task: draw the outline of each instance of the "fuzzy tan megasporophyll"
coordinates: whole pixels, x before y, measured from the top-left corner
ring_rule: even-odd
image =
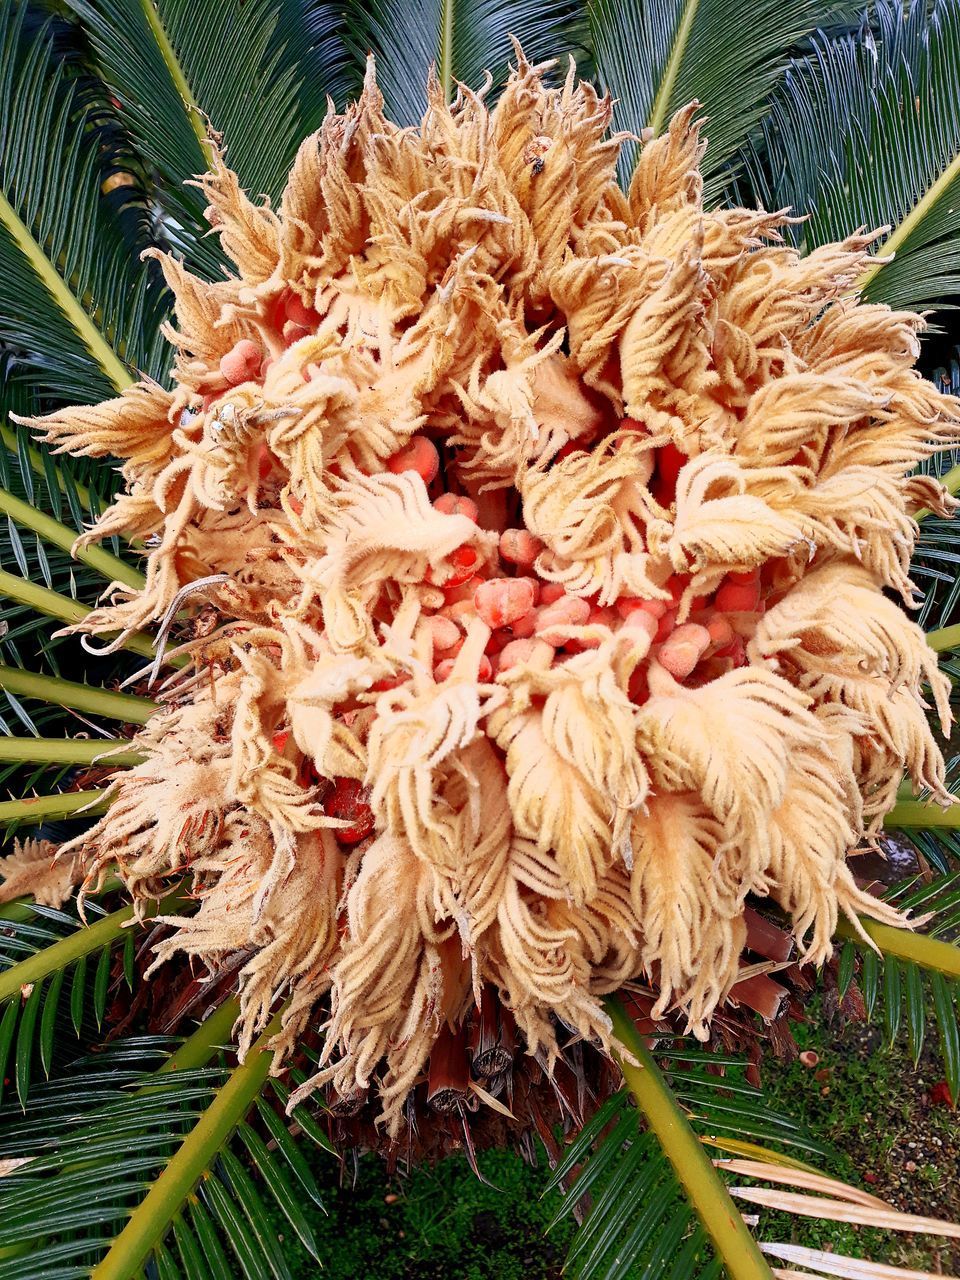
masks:
[[[186,875],[199,902],[159,947],[158,964],[178,950],[211,961],[242,950],[240,1042],[246,1048],[283,997],[277,1070],[308,1027],[325,1026],[320,1070],[297,1096],[326,1082],[344,1099],[375,1086],[391,1134],[444,1026],[455,1028],[492,992],[513,1015],[527,1052],[552,1062],[561,1024],[606,1047],[611,1034],[601,997],[640,976],[660,992],[654,1017],[678,1007],[701,1038],[739,973],[747,894],[779,903],[812,963],[829,957],[838,915],[900,919],[856,885],[847,855],[877,834],[904,775],[946,803],[942,760],[924,715],[925,689],[949,728],[948,684],[921,632],[891,595],[913,602],[908,570],[921,506],[947,514],[954,502],[915,465],[960,438],[959,406],[914,371],[920,317],[857,301],[871,238],[858,235],[803,256],[781,241],[784,213],[703,208],[695,105],[643,146],[628,192],[618,189],[611,102],[573,78],[552,89],[522,57],[495,109],[464,88],[450,108],[433,82],[421,129],[400,130],[385,120],[371,65],[362,99],[302,144],[278,210],[249,199],[221,158],[200,182],[235,275],[210,285],[161,257],[176,304],[174,389],[142,383],[106,404],[60,411],[32,425],[59,450],[123,459],[124,491],[83,542],[119,533],[148,549],[145,589],[118,587],[77,629],[123,636],[154,623],[190,659],[163,685],[166,704],[135,737],[145,761],[114,777],[108,812],[61,854],[79,858],[90,886],[115,871],[136,901],[157,895]],[[183,626],[203,607],[203,629]]]

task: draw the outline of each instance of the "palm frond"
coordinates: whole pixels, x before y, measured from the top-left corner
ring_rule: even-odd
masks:
[[[623,1064],[627,1087],[607,1101],[566,1150],[551,1179],[551,1188],[562,1187],[574,1172],[559,1216],[573,1211],[589,1195],[589,1205],[571,1247],[567,1266],[582,1280],[599,1275],[609,1280],[640,1274],[695,1280],[704,1277],[769,1277],[769,1270],[704,1148],[704,1142],[775,1142],[822,1158],[830,1153],[790,1118],[776,1115],[760,1092],[742,1078],[746,1064],[736,1058],[697,1049],[656,1050],[656,1062],[620,1002],[608,1002],[617,1036],[640,1065]],[[765,1146],[754,1148],[780,1159]]]
[[[588,7],[591,49],[597,80],[618,99],[616,125],[639,134],[645,127],[661,133],[673,113],[695,98],[703,104],[709,144],[702,170],[707,180],[725,173],[731,160],[768,109],[771,92],[784,72],[791,47],[825,20],[831,9],[818,0],[760,0],[754,5],[731,5],[722,0],[659,0],[643,5],[607,0],[592,0]],[[637,151],[628,145],[621,159],[622,177],[628,177]]]
[[[945,939],[955,937],[960,923],[960,871],[954,870],[918,885],[914,880],[893,888],[885,896],[900,909],[931,917],[921,933],[860,921],[875,950],[848,925],[841,925],[838,934],[844,940],[838,963],[838,994],[842,1000],[853,982],[860,955],[859,982],[868,1019],[882,1016],[885,1039],[891,1046],[905,1030],[909,1051],[915,1064],[919,1062],[927,1037],[928,1010],[933,1011],[947,1083],[954,1101],[960,1096],[960,1026],[958,1020],[960,993],[960,949]]]
[[[584,1217],[569,1252],[568,1271],[582,1279],[599,1276],[613,1280],[641,1274],[679,1280],[700,1280],[704,1277],[771,1277],[763,1252],[780,1257],[781,1244],[756,1243],[730,1199],[806,1217],[951,1237],[960,1235],[956,1225],[903,1213],[868,1193],[826,1176],[776,1148],[742,1141],[748,1134],[781,1145],[795,1141],[821,1158],[830,1154],[822,1145],[805,1138],[800,1126],[774,1113],[762,1095],[741,1077],[747,1063],[698,1049],[655,1050],[658,1064],[619,1001],[609,1003],[617,1035],[639,1064],[622,1063],[628,1088],[610,1098],[565,1152],[550,1183],[555,1189],[572,1177],[558,1218],[580,1206]],[[862,1259],[849,1259],[844,1275],[880,1275],[882,1270]],[[727,1186],[724,1176],[735,1175],[773,1186]],[[744,1154],[708,1159],[704,1145]]]
[[[101,196],[97,122],[83,106],[65,64],[56,57],[49,25],[29,37],[24,30],[25,6],[6,0],[0,8],[0,97],[7,131],[0,161],[0,340],[16,353],[38,393],[83,402],[99,399],[131,380],[136,370],[155,372],[159,352],[156,334],[166,300],[155,273],[133,259],[119,222]]]
[[[243,1064],[230,1069],[217,1054],[238,1008],[229,999],[176,1051],[153,1039],[121,1042],[34,1091],[25,1119],[0,1111],[1,1153],[27,1159],[0,1184],[0,1248],[15,1258],[19,1280],[40,1280],[54,1259],[64,1274],[126,1279],[148,1262],[161,1274],[191,1280],[230,1275],[287,1277],[291,1273],[279,1248],[267,1203],[282,1215],[314,1260],[318,1250],[303,1206],[305,1197],[319,1206],[322,1199],[314,1175],[290,1131],[291,1123],[325,1150],[329,1145],[314,1118],[300,1106],[288,1121],[279,1111],[289,1096],[281,1084],[266,1079],[271,1055],[255,1047]],[[131,1069],[151,1057],[153,1071]]]
[[[158,236],[181,252],[189,268],[212,279],[222,275],[223,261],[216,238],[209,238],[202,194],[184,183],[209,167],[208,124],[223,136],[230,163],[246,189],[278,197],[301,139],[320,124],[327,90],[340,94],[345,86],[343,58],[333,59],[330,78],[311,52],[311,42],[323,33],[335,43],[339,22],[332,8],[311,8],[311,22],[279,0],[251,0],[244,4],[197,3],[183,0],[68,0],[68,6],[90,44],[95,69],[120,104],[120,118],[154,182],[153,197],[160,212]]]
[[[514,58],[511,37],[518,39],[531,63],[581,52],[583,6],[575,0],[475,0],[454,4],[452,0],[429,0],[413,6],[403,0],[346,0],[344,7],[348,23],[347,40],[360,59],[368,49],[376,55],[378,80],[390,117],[401,124],[418,124],[426,106],[422,69],[434,62],[445,96],[449,101],[456,81],[478,89],[487,70],[499,89],[509,61]]]
[[[0,936],[0,1008],[0,1098],[3,1078],[14,1080],[20,1107],[26,1107],[31,1086],[39,1068],[49,1078],[56,1050],[62,1056],[71,1028],[74,1041],[83,1033],[86,1019],[91,1016],[97,1028],[103,1023],[112,976],[112,955],[117,947],[123,950],[122,971],[128,981],[132,980],[134,934],[123,927],[133,916],[132,908],[123,908],[109,915],[96,903],[87,904],[95,922],[86,926],[72,913],[34,904],[32,918],[26,921],[4,921]]]
[[[817,36],[811,53],[793,62],[763,130],[764,162],[751,166],[755,174],[766,168],[766,199],[771,207],[789,206],[810,219],[794,231],[800,244],[807,248],[844,237],[860,227],[892,229],[878,245],[877,261],[861,281],[867,299],[915,310],[942,303],[960,292],[960,7],[952,0],[912,0],[906,9],[895,0],[878,0],[858,32]],[[895,255],[885,266],[880,258]]]

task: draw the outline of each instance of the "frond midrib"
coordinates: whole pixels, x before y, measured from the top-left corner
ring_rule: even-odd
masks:
[[[133,378],[110,344],[71,290],[35,237],[8,200],[4,192],[0,190],[0,221],[56,305],[112,385],[119,391],[133,384]]]
[[[168,71],[175,88],[183,103],[191,127],[195,133],[208,166],[213,163],[213,152],[211,142],[203,122],[203,116],[184,70],[173,47],[154,0],[140,0],[145,19]]]
[[[960,177],[960,151],[957,151],[950,162],[891,233],[880,245],[876,256],[880,259],[894,256],[937,207]],[[857,287],[863,293],[888,263],[881,260],[873,263],[860,277]]]
[[[651,109],[648,126],[656,136],[661,133],[665,124],[678,75],[698,11],[700,0],[685,0],[683,15],[677,27],[668,58],[660,78],[660,83]]]

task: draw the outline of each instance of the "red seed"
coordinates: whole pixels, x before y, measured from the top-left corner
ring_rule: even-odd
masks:
[[[484,579],[474,575],[461,582],[442,584],[442,589],[447,604],[468,600],[472,603],[476,590],[481,584]]]
[[[441,513],[451,515],[464,515],[474,522],[478,522],[479,510],[476,503],[467,496],[450,493],[444,493],[433,502],[433,507]]]
[[[376,682],[371,685],[371,691],[376,692],[385,692],[396,688],[405,683],[411,678],[408,672],[393,677],[385,678]]]
[[[261,347],[250,339],[241,339],[220,359],[219,366],[222,376],[232,385],[236,385],[256,377],[260,371],[263,355]]]
[[[434,671],[435,680],[440,683],[448,679],[453,670],[455,663],[455,658],[445,658],[435,666]],[[485,654],[480,656],[477,679],[482,682],[489,681],[493,674],[493,668],[490,660]]]
[[[425,581],[441,587],[445,592],[468,581],[474,577],[480,558],[478,551],[472,545],[464,545],[452,551],[437,571],[428,567]]]
[[[519,577],[515,580],[529,583],[533,589],[534,595],[534,607],[538,606],[541,602],[541,582],[539,578],[526,576],[528,577]]]
[[[414,435],[403,448],[387,459],[386,465],[388,470],[394,474],[398,474],[409,471],[416,471],[426,484],[430,484],[437,476],[439,469],[439,454],[433,443],[424,436]]]
[[[646,666],[638,666],[631,675],[628,684],[628,696],[635,705],[641,705],[649,699],[649,692]]]
[[[568,637],[556,629],[585,625],[590,615],[590,604],[583,598],[565,596],[539,609],[535,630],[536,634],[551,644],[557,646],[565,644]]]
[[[537,618],[537,613],[536,609],[531,609],[528,613],[516,620],[511,624],[509,629],[512,637],[518,639],[531,637],[535,633]]]
[[[513,667],[530,661],[538,654],[546,654],[550,648],[541,639],[525,638],[519,638],[509,642],[500,652],[497,665],[498,672],[503,672]]]
[[[625,619],[636,609],[642,609],[656,619],[661,619],[668,610],[668,603],[664,601],[637,597],[621,597],[616,603],[615,607],[620,616]]]
[[[436,614],[426,620],[432,634],[434,653],[450,650],[462,640],[461,630],[453,620]]]
[[[667,507],[675,500],[677,484],[680,471],[688,460],[687,456],[672,443],[669,443],[657,451],[655,476],[651,485],[651,489],[657,501]]]
[[[470,622],[478,615],[473,599],[454,601],[438,610],[438,615],[452,620],[461,631],[465,632]]]
[[[551,604],[565,597],[566,593],[565,589],[560,583],[544,582],[540,591],[540,605],[545,606]]]
[[[657,634],[659,622],[649,611],[642,608],[636,608],[628,614],[623,623],[624,627],[638,630],[644,632],[652,642]]]
[[[512,528],[504,530],[500,537],[499,544],[500,557],[505,561],[525,567],[530,567],[544,548],[544,542],[525,529]]]
[[[674,629],[676,622],[676,609],[669,609],[660,617],[655,638],[657,642],[662,642],[668,639]]]
[[[705,625],[710,637],[711,644],[718,648],[724,648],[733,642],[735,632],[727,619],[720,615],[713,615]]]
[[[689,676],[710,644],[710,635],[706,628],[694,623],[686,623],[677,628],[662,646],[658,655],[658,661],[676,680],[682,680]]]
[[[731,643],[715,653],[717,658],[730,659],[734,668],[744,667],[747,663],[744,641],[739,635],[735,635]]]
[[[535,596],[534,584],[528,579],[495,578],[481,584],[477,589],[474,599],[478,615],[492,628],[508,626],[526,615],[533,607]]]
[[[289,347],[298,341],[305,337],[310,336],[311,330],[292,321],[288,321],[283,325],[282,334],[285,345]]]
[[[374,830],[374,816],[369,804],[369,790],[358,780],[346,777],[338,777],[324,801],[323,810],[327,816],[347,821],[351,825],[334,831],[336,838],[343,843],[356,844]]]
[[[291,291],[284,297],[284,309],[287,320],[292,322],[308,330],[314,330],[320,322],[319,312],[305,304],[297,293]]]
[[[751,580],[738,582],[732,580],[733,575],[729,575],[717,591],[714,602],[717,609],[722,612],[750,612],[755,611],[760,601],[760,588],[759,575],[754,576]]]
[[[290,736],[289,729],[283,731],[279,731],[273,735],[273,746],[275,751],[279,754],[283,754]]]

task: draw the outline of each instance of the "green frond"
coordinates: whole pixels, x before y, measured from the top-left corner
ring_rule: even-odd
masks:
[[[465,0],[429,0],[413,6],[404,0],[346,0],[344,8],[348,21],[348,39],[360,61],[368,49],[376,55],[378,80],[390,117],[401,124],[418,124],[426,108],[425,69],[434,63],[447,100],[452,98],[456,81],[474,89],[481,88],[485,72],[490,71],[496,90],[503,86],[508,64],[516,61],[510,37],[518,39],[531,63],[581,52],[583,4],[573,0]],[[561,60],[561,75],[567,69]]]
[[[107,916],[97,904],[87,906],[96,921],[85,926],[74,914],[35,905],[30,921],[6,921],[0,939],[0,1004],[0,1080],[14,1079],[20,1106],[25,1108],[37,1067],[49,1078],[56,1050],[61,1056],[71,1027],[74,1043],[84,1030],[85,1018],[92,1014],[97,1028],[103,1022],[111,979],[111,956],[118,945],[129,953],[128,970],[132,957],[133,934],[123,929],[134,913],[130,906]]]
[[[98,688],[87,684],[36,674],[0,664],[0,689],[25,698],[37,699],[58,706],[63,706],[106,718],[139,724],[144,723],[157,708],[157,704],[134,695]]]
[[[4,112],[6,131],[0,162],[0,341],[10,347],[30,373],[34,387],[47,395],[82,402],[97,400],[130,382],[139,370],[155,372],[158,323],[166,302],[155,272],[137,261],[102,193],[97,121],[81,102],[67,65],[56,56],[49,25],[29,37],[24,30],[25,5],[6,0],[0,8],[0,100],[17,106]]]
[[[859,923],[873,947],[869,947],[849,922],[841,922],[836,933],[844,940],[838,967],[838,991],[842,1000],[854,979],[856,955],[860,955],[860,985],[868,1018],[881,1010],[886,1041],[891,1045],[905,1028],[909,1050],[914,1063],[918,1063],[926,1040],[928,1011],[933,1010],[947,1082],[954,1100],[960,1097],[960,1026],[958,1020],[960,993],[960,948],[943,939],[955,936],[960,919],[960,872],[955,871],[916,887],[896,888],[888,896],[898,908],[933,917],[922,933],[861,919]]]
[[[627,1087],[605,1103],[564,1152],[551,1179],[550,1188],[563,1186],[573,1174],[560,1215],[571,1212],[589,1196],[589,1203],[569,1254],[568,1269],[579,1278],[598,1277],[613,1280],[641,1274],[683,1280],[707,1276],[770,1277],[770,1271],[703,1145],[707,1142],[742,1150],[748,1138],[758,1139],[749,1151],[793,1169],[810,1167],[769,1148],[771,1142],[826,1156],[828,1151],[808,1137],[800,1125],[773,1112],[761,1092],[744,1081],[742,1060],[698,1049],[656,1050],[657,1062],[618,999],[607,1002],[616,1036],[638,1062],[621,1062]]]
[[[91,788],[87,790],[28,797],[0,802],[0,828],[4,829],[4,840],[8,839],[19,826],[26,824],[31,828],[38,827],[43,834],[43,822],[75,817],[84,818],[98,816],[105,812],[104,789]]]
[[[71,555],[76,536],[70,528],[0,486],[0,514],[21,528],[28,530],[62,551]],[[75,552],[75,559],[92,568],[109,582],[116,581],[137,589],[142,587],[145,580],[143,574],[126,562],[97,546],[81,547]]]
[[[305,21],[279,0],[250,0],[243,4],[188,0],[66,0],[89,44],[96,71],[120,104],[120,115],[154,183],[153,196],[161,211],[160,236],[184,255],[188,267],[212,279],[222,275],[223,260],[216,237],[209,237],[201,192],[182,184],[208,168],[207,124],[222,135],[230,164],[250,193],[278,197],[301,139],[321,123],[326,89],[324,68],[310,56],[311,35]],[[341,88],[341,71],[331,76],[330,89]],[[322,12],[314,9],[314,23],[324,29]]]
[[[878,244],[877,261],[862,280],[866,299],[915,310],[942,303],[960,292],[960,8],[950,0],[914,0],[905,8],[896,0],[878,0],[861,31],[817,36],[811,54],[795,60],[775,100],[762,137],[771,207],[788,206],[811,217],[795,233],[806,248],[840,238],[860,228],[891,230]],[[885,266],[879,258],[895,255]]]
[[[32,1092],[25,1118],[0,1116],[0,1153],[31,1157],[0,1183],[0,1254],[14,1256],[19,1280],[41,1280],[54,1257],[64,1274],[130,1278],[145,1264],[180,1280],[290,1274],[271,1223],[268,1203],[281,1213],[310,1256],[317,1259],[317,1247],[304,1208],[304,1196],[321,1205],[320,1189],[291,1131],[291,1121],[309,1141],[318,1133],[316,1121],[300,1106],[289,1120],[280,1111],[288,1095],[280,1083],[266,1079],[271,1055],[256,1045],[243,1064],[230,1069],[217,1054],[228,1040],[238,1003],[226,1000],[178,1049],[151,1037],[116,1044]]]
[[[11,737],[0,737],[0,760],[21,763],[52,763],[70,765],[89,765],[100,763],[115,767],[129,767],[140,763],[144,757],[137,751],[121,750],[122,742],[116,739],[43,738],[33,737],[21,738]]]
[[[732,5],[723,0],[655,0],[651,3],[631,4],[616,0],[591,0],[587,8],[590,31],[589,41],[598,82],[618,99],[616,125],[639,134],[645,127],[661,133],[674,112],[696,98],[702,104],[707,123],[704,131],[709,143],[702,171],[708,180],[726,174],[730,162],[769,107],[770,94],[785,71],[791,47],[826,19],[833,7],[814,0],[759,0],[751,5]],[[622,159],[622,176],[628,179],[636,149],[628,145]]]
[[[51,618],[70,625],[80,621],[88,614],[90,607],[50,589],[0,569],[0,598],[6,598],[24,606],[47,618]],[[152,657],[154,652],[151,639],[140,632],[127,638],[122,647],[146,657]]]

